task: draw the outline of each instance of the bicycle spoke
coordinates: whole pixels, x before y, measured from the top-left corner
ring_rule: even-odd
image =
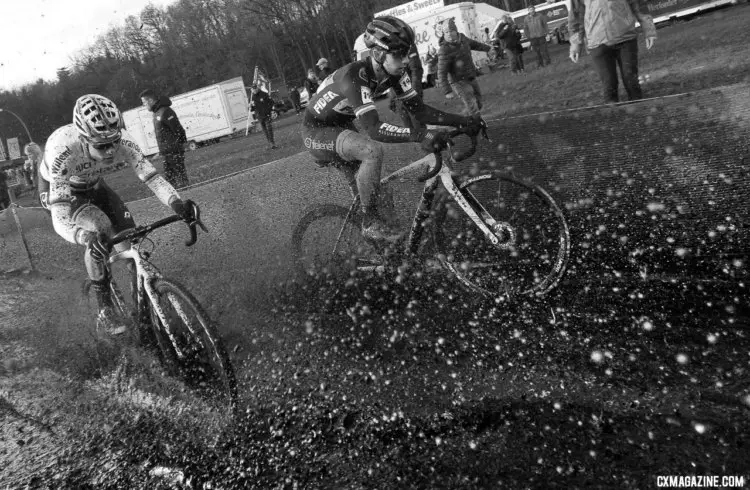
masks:
[[[369,256],[375,256],[371,247],[361,236],[358,223],[360,219],[356,214],[353,218],[349,209],[336,205],[326,204],[313,209],[303,216],[293,233],[292,242],[292,249],[296,268],[300,276],[305,277],[328,276],[358,268],[363,259],[366,267],[374,264],[367,264]]]
[[[195,299],[181,286],[176,283],[160,278],[154,284],[158,305],[151,305],[155,310],[160,309],[158,334],[159,346],[163,353],[174,361],[181,377],[200,392],[216,392],[235,408],[237,392],[233,368],[222,342],[210,320]]]
[[[467,285],[486,294],[536,294],[546,292],[554,286],[562,273],[569,251],[569,240],[567,226],[559,208],[543,189],[510,176],[494,176],[489,174],[468,181],[460,187],[463,196],[499,242],[493,243],[469,218],[464,210],[452,201],[445,203],[436,222],[436,243],[451,271]]]

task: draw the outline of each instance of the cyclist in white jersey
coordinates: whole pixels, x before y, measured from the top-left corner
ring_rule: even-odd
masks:
[[[193,208],[191,201],[183,201],[175,190],[144,156],[136,143],[123,127],[121,113],[113,102],[101,95],[89,94],[77,99],[73,113],[73,123],[59,128],[48,138],[40,171],[40,177],[49,183],[48,195],[40,194],[40,199],[50,211],[55,232],[69,242],[85,246],[85,264],[99,307],[97,326],[113,336],[127,332],[127,322],[118,316],[114,309],[104,262],[109,255],[110,250],[108,238],[121,231],[135,226],[134,221],[123,201],[104,181],[101,176],[131,167],[141,181],[151,189],[158,199],[187,221],[192,220]],[[121,250],[129,248],[128,242],[116,246]]]

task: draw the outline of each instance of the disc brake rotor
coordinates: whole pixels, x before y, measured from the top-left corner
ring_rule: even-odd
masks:
[[[513,226],[505,222],[497,222],[491,226],[491,229],[498,239],[497,247],[501,249],[507,249],[512,248],[515,244],[517,235]]]

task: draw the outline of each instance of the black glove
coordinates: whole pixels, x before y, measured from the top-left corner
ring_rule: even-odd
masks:
[[[86,245],[92,258],[99,262],[105,262],[109,257],[111,249],[110,241],[106,235],[97,233],[90,231],[85,231],[81,241]]]
[[[423,150],[428,153],[434,153],[442,151],[446,148],[449,141],[448,133],[431,130],[426,130],[421,137],[420,143]]]
[[[486,126],[485,122],[479,114],[467,117],[466,121],[460,126],[461,129],[465,129],[468,136],[472,137],[477,135]]]
[[[195,216],[194,203],[190,200],[183,201],[180,199],[174,199],[170,204],[170,206],[176,215],[180,216],[183,220],[189,223],[190,222],[195,220]]]

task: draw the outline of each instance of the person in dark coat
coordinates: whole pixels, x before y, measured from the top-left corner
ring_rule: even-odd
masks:
[[[294,108],[297,115],[299,115],[301,111],[301,100],[300,93],[296,86],[290,86],[290,94],[289,96]]]
[[[308,91],[309,99],[312,99],[313,95],[316,93],[320,83],[318,77],[313,69],[309,69],[307,77],[304,81],[304,88]]]
[[[271,149],[276,149],[274,138],[272,121],[273,101],[269,95],[264,91],[260,89],[258,85],[254,83],[251,88],[252,94],[251,98],[253,109],[269,143],[271,144]]]
[[[438,76],[441,88],[447,98],[453,98],[455,93],[463,102],[469,115],[478,115],[482,107],[482,96],[480,88],[476,80],[477,71],[470,51],[490,51],[491,47],[485,44],[473,40],[458,32],[454,19],[451,18],[443,22],[443,41],[438,50]]]
[[[521,41],[522,36],[520,30],[510,15],[505,14],[501,24],[498,28],[495,37],[503,48],[510,62],[511,73],[516,74],[525,72],[523,57],[523,49]]]
[[[7,176],[5,170],[0,169],[0,210],[8,208],[10,204],[10,198],[7,183]]]
[[[186,187],[189,183],[185,165],[184,147],[187,140],[185,131],[172,107],[172,101],[166,96],[158,96],[153,90],[149,89],[143,91],[140,95],[141,101],[146,108],[153,112],[153,119],[155,135],[159,151],[164,157],[164,174],[166,179],[174,188]]]

